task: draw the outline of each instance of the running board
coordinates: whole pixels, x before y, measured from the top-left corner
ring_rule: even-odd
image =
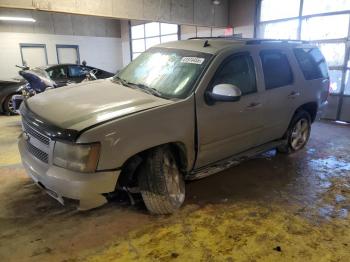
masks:
[[[196,169],[186,175],[185,178],[187,180],[194,180],[206,177],[224,170],[237,165],[246,160],[270,150],[275,148],[281,145],[286,143],[286,140],[280,140],[267,143],[249,150],[245,151],[244,152],[214,163],[214,164]]]

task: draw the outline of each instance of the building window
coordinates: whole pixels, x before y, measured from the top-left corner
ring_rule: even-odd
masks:
[[[350,1],[346,0],[304,0],[303,3],[303,15],[322,14],[320,13],[334,12],[348,10],[350,10]]]
[[[280,19],[295,17],[299,16],[299,12],[300,0],[267,0],[262,0],[261,3],[261,7],[260,20],[262,21],[266,21]]]
[[[313,40],[334,39],[345,38],[348,34],[349,18],[349,14],[343,14],[341,15],[334,15],[306,18],[302,20],[301,29],[301,39],[306,40]]]
[[[284,21],[273,23],[266,23],[261,25],[260,28],[261,31],[260,36],[261,38],[274,39],[297,39],[298,23],[299,23],[297,19],[293,19],[293,20]]]
[[[136,25],[131,25],[131,33],[132,55],[132,59],[134,59],[147,49],[155,45],[162,43],[173,41],[178,41],[178,24],[173,24],[154,22],[149,23],[142,24]]]

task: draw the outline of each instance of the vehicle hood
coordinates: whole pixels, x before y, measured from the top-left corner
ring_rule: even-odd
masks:
[[[15,78],[10,78],[8,79],[0,79],[0,88],[5,88],[11,86],[18,86],[22,85],[26,83],[26,82],[27,81],[22,78],[17,79]]]
[[[72,85],[46,91],[27,100],[27,107],[40,118],[60,128],[69,129],[80,131],[88,127],[111,120],[152,108],[164,105],[173,101],[164,99],[151,95],[139,90],[130,88],[116,83],[109,79],[99,80]]]
[[[4,83],[4,82],[8,83],[12,83],[14,84],[18,83],[23,82],[23,79],[9,78],[3,78],[5,79],[0,79],[0,83]]]

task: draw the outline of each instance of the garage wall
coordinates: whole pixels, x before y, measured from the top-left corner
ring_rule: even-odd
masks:
[[[122,44],[120,22],[119,20],[96,17],[54,13],[28,10],[19,10],[0,8],[0,16],[12,16],[33,17],[37,21],[34,23],[12,22],[0,22],[0,78],[7,78],[17,75],[18,69],[13,66],[16,64],[22,65],[20,50],[20,43],[31,44],[45,44],[48,58],[48,64],[57,64],[56,44],[69,45],[79,45],[80,61],[86,60],[88,64],[111,72],[115,72],[122,67],[123,63]]]
[[[121,20],[121,31],[122,49],[122,56],[123,66],[127,65],[131,60],[131,53],[130,46],[131,48],[130,37],[130,32],[129,21],[125,20]]]
[[[69,0],[22,0],[18,1],[8,0],[0,0],[0,7],[32,9],[47,11],[80,14],[96,16],[111,17],[121,19],[142,20],[173,23],[182,24],[190,24],[208,26],[226,26],[228,22],[228,4],[229,0],[220,0],[220,5],[213,5],[212,0],[77,0],[73,1]]]
[[[234,27],[233,28],[234,34],[242,34],[243,37],[248,38],[254,38],[254,31],[256,16],[256,12],[257,0],[230,0],[229,21],[230,25]]]
[[[225,29],[227,28],[209,27],[198,26],[186,25],[181,25],[180,28],[180,38],[181,40],[185,40],[189,38],[198,37],[209,37],[224,36],[225,34]]]
[[[115,72],[122,67],[122,43],[120,38],[95,37],[87,36],[76,36],[60,35],[42,34],[20,33],[8,33],[0,32],[0,62],[0,78],[10,78],[17,75],[19,69],[14,66],[17,65],[22,65],[20,50],[20,43],[45,44],[47,52],[48,60],[49,64],[57,64],[56,44],[75,45],[79,45],[80,61],[86,60],[87,64],[93,66],[112,72]]]

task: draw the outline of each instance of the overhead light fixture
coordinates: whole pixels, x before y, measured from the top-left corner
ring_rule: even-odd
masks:
[[[211,2],[215,5],[220,5],[220,0],[214,0]]]
[[[34,22],[32,23],[36,22],[36,20],[32,18],[20,17],[10,17],[0,16],[0,21],[13,21],[28,22]]]

